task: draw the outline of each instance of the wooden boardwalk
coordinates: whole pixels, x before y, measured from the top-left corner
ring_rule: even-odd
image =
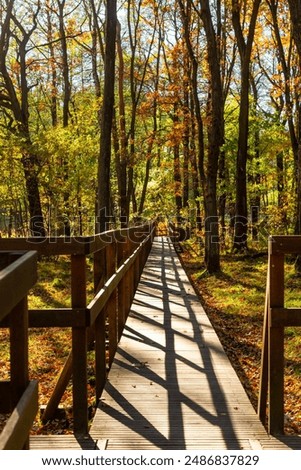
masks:
[[[88,450],[105,449],[112,450],[185,449],[229,449],[233,450],[246,449],[301,449],[301,437],[284,437],[276,439],[267,435],[223,349],[217,336],[194,291],[168,238],[156,238],[141,278],[126,326],[100,402],[88,438],[79,440],[72,436],[31,436],[31,449],[84,449]]]
[[[220,342],[185,273],[169,239],[164,237],[155,239],[153,247],[142,276],[117,354],[109,374],[109,378],[90,431],[91,438],[95,441],[106,442],[106,449],[134,450],[139,449],[274,449],[301,448],[300,437],[276,439],[267,435],[222,347]]]

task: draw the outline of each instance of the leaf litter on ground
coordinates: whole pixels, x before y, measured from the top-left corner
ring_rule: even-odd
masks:
[[[183,266],[209,318],[219,337],[223,347],[248,395],[253,407],[257,410],[260,376],[263,324],[266,284],[267,256],[242,256],[231,254],[221,255],[221,271],[214,275],[208,275],[196,249],[191,249],[190,243],[182,242],[179,254]],[[284,381],[285,399],[284,405],[285,417],[285,434],[301,434],[301,392],[300,387],[301,365],[301,328],[291,328],[285,337],[285,377]],[[288,263],[286,267],[286,284],[289,303],[289,296],[293,297],[295,303],[301,305],[301,277],[296,281],[292,264]]]

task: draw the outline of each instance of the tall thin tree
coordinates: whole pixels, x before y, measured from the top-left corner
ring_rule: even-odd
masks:
[[[106,28],[105,37],[106,41],[105,48],[104,79],[103,106],[102,104],[101,126],[100,149],[98,164],[98,201],[97,230],[100,232],[107,230],[109,221],[110,211],[110,176],[111,154],[111,140],[114,109],[115,68],[115,64],[116,52],[115,47],[116,43],[117,11],[116,0],[107,0],[106,11]]]
[[[300,91],[298,94],[296,107],[297,121],[297,127],[296,134],[297,146],[296,144],[297,151],[295,155],[296,179],[296,189],[297,195],[295,233],[297,234],[301,234],[301,114]],[[292,25],[293,38],[297,49],[299,64],[299,75],[301,68],[301,4],[300,0],[288,0]],[[301,263],[299,258],[299,271],[301,271],[300,265]]]
[[[23,168],[25,180],[29,211],[30,220],[29,227],[32,236],[45,236],[45,230],[40,195],[38,176],[40,169],[40,162],[37,154],[34,148],[30,129],[29,114],[29,99],[30,87],[28,83],[27,68],[27,49],[33,33],[37,27],[37,17],[40,10],[40,4],[38,3],[35,10],[32,14],[31,26],[27,29],[18,19],[16,12],[14,10],[14,0],[9,0],[6,5],[6,9],[1,26],[0,39],[0,85],[1,89],[0,98],[0,106],[3,112],[9,117],[10,125],[9,130],[19,137],[21,146],[21,161]],[[9,50],[13,40],[17,53],[17,59],[19,67],[19,76],[17,82],[13,80],[10,71],[10,64],[8,58]],[[12,28],[14,28],[14,36],[12,33]]]
[[[246,7],[251,9],[250,14],[250,20],[246,38],[244,36],[244,27],[243,20],[246,13],[241,11],[241,2],[238,0],[232,0],[232,21],[240,57],[241,73],[240,98],[239,125],[239,131],[236,170],[236,199],[235,222],[235,228],[233,248],[239,251],[247,248],[248,226],[247,175],[248,142],[249,134],[249,100],[250,78],[250,69],[252,49],[255,32],[257,18],[261,0],[254,0],[254,2],[245,3]]]

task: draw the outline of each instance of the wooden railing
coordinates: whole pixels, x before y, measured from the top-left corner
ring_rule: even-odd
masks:
[[[27,253],[0,253],[1,270],[0,275],[0,321],[6,321],[10,329],[10,381],[0,381],[0,412],[10,415],[0,436],[0,450],[8,450],[28,449],[29,444],[29,433],[38,410],[38,386],[36,381],[29,381],[28,362],[28,320],[27,297],[28,291],[35,284],[37,277],[37,256],[36,252],[31,251]]]
[[[269,240],[268,269],[264,321],[260,387],[258,405],[258,414],[261,420],[265,424],[267,416],[268,418],[268,430],[271,435],[284,434],[284,328],[290,326],[301,326],[301,308],[285,308],[284,301],[285,281],[285,274],[284,263],[286,254],[294,254],[296,255],[301,253],[301,236],[271,236]],[[267,403],[268,405],[268,416],[267,415]]]
[[[65,238],[60,237],[21,239],[0,239],[0,249],[11,250],[21,249],[25,250],[34,249],[41,255],[69,255],[71,259],[71,308],[40,310],[29,310],[29,327],[72,327],[72,340],[71,351],[44,412],[42,419],[46,421],[51,418],[59,403],[71,377],[72,381],[74,431],[75,435],[87,435],[88,429],[87,356],[89,345],[94,344],[95,358],[96,402],[100,397],[107,378],[107,371],[113,360],[145,262],[151,247],[155,229],[153,224],[106,232],[94,236]],[[88,257],[93,256],[94,289],[95,295],[92,301],[87,305],[86,274],[86,262]]]

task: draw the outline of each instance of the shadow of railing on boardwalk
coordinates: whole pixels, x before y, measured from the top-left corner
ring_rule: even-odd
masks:
[[[146,286],[145,300],[135,300],[131,310],[131,315],[145,324],[144,330],[156,328],[164,334],[165,344],[149,338],[142,332],[125,325],[124,336],[137,342],[142,343],[164,353],[165,379],[159,375],[146,364],[139,365],[139,357],[135,356],[135,351],[131,352],[119,346],[118,353],[124,359],[116,358],[114,364],[131,373],[141,377],[146,378],[149,382],[159,386],[167,392],[166,405],[166,412],[168,420],[168,435],[164,435],[160,430],[160,426],[155,426],[118,390],[110,383],[107,384],[106,391],[116,403],[116,408],[106,402],[99,405],[103,411],[154,445],[162,449],[186,449],[186,442],[183,406],[187,407],[199,417],[214,426],[219,426],[226,448],[239,450],[240,446],[228,410],[226,398],[217,378],[212,361],[210,350],[206,347],[200,326],[195,312],[190,303],[191,298],[184,294],[184,286],[179,275],[177,265],[171,256],[163,257],[161,249],[154,247],[157,251],[157,256],[154,266],[162,265],[161,282],[157,281],[159,276],[151,272],[152,267],[149,261],[145,268],[144,274],[148,276],[148,280],[141,280],[141,289],[137,290],[141,294]],[[200,373],[208,375],[208,382],[215,411],[210,413],[201,403],[202,389],[198,401],[192,399],[180,390],[177,363],[181,363]],[[186,335],[173,329],[171,320],[177,316],[171,310],[171,305],[176,299],[170,300],[171,295],[179,295],[188,313],[193,332],[193,336]],[[178,353],[176,349],[176,337],[181,337],[198,345],[199,355],[199,363],[206,366],[201,366]],[[162,299],[164,309],[162,322],[156,320],[138,312],[139,305],[159,312],[163,309],[150,302],[147,290],[153,288],[155,292],[151,293],[157,300]],[[135,377],[131,376],[131,383],[135,384]],[[175,286],[170,285],[171,281],[176,282]],[[149,281],[150,276],[154,281]],[[156,405],[154,401],[154,413]],[[202,430],[200,426],[200,435]]]

